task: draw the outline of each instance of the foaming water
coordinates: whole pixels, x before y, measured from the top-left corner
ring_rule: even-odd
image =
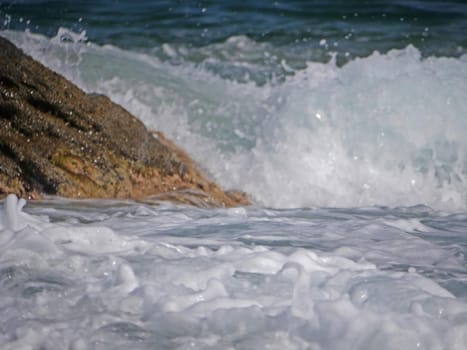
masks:
[[[391,209],[378,208],[339,210],[268,210],[255,207],[211,210],[130,202],[48,200],[28,204],[24,212],[24,202],[11,195],[2,204],[0,220],[1,349],[8,349],[172,349],[176,348],[213,349],[381,349],[442,349],[463,350],[467,341],[467,275],[464,256],[467,248],[463,235],[467,227],[466,215],[447,215],[422,207]]]
[[[341,67],[332,60],[328,63],[308,62],[306,68],[296,71],[284,61],[281,65],[290,72],[281,79],[256,80],[247,70],[259,71],[253,66],[239,65],[239,70],[233,73],[229,61],[215,71],[210,70],[211,59],[197,65],[189,63],[175,64],[162,61],[155,56],[86,43],[84,33],[80,36],[61,28],[56,37],[50,39],[29,33],[8,31],[1,32],[28,52],[87,90],[105,93],[137,115],[150,128],[162,130],[182,146],[222,185],[247,191],[258,204],[275,207],[302,207],[387,205],[391,206],[423,204],[449,210],[465,209],[467,204],[467,141],[463,132],[467,129],[467,101],[464,93],[467,89],[467,57],[422,57],[416,47],[390,51],[386,54],[374,53],[369,57],[356,59]],[[224,44],[227,57],[232,45],[248,46],[248,52],[254,52],[254,42],[248,38],[228,38]],[[258,44],[258,52],[262,51],[264,44]],[[230,79],[229,74],[244,80]]]
[[[391,3],[274,1],[236,2],[156,2],[152,1],[48,2],[26,0],[0,3],[0,34],[89,92],[105,93],[139,117],[150,128],[160,130],[186,149],[219,184],[247,191],[256,205],[229,209],[204,209],[153,202],[48,199],[28,203],[11,195],[0,203],[0,349],[92,350],[107,349],[218,349],[397,350],[401,349],[460,350],[467,349],[467,215],[467,147],[465,138],[467,107],[466,5],[458,1],[433,2],[401,1]]]

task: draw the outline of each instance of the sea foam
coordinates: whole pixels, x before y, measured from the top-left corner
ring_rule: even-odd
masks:
[[[154,206],[128,202],[77,201],[53,200],[31,203],[25,214],[14,195],[3,201],[0,236],[9,236],[9,244],[0,244],[1,326],[0,346],[4,349],[28,348],[115,349],[231,348],[242,349],[260,348],[333,350],[356,349],[464,349],[467,342],[467,303],[433,280],[423,275],[423,269],[433,269],[428,275],[438,274],[440,281],[447,275],[460,282],[466,273],[463,259],[450,251],[415,235],[417,228],[411,230],[402,221],[413,222],[420,212],[412,211],[400,212],[352,210],[345,212],[323,210],[281,211],[246,208],[239,214],[225,209],[198,209],[168,205]],[[432,212],[430,219],[462,225],[462,218],[438,216]],[[424,261],[414,255],[414,251],[423,251]],[[425,234],[433,233],[433,227],[425,225]],[[399,250],[403,243],[412,249]]]

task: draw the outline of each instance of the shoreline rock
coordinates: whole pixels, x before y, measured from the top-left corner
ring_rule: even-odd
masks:
[[[87,94],[75,85],[25,54],[6,39],[0,37],[0,126],[0,198],[12,192],[21,197],[36,199],[45,194],[74,198],[89,198],[138,199],[150,197],[203,206],[232,206],[249,204],[246,195],[239,192],[224,192],[214,183],[206,179],[187,154],[159,132],[151,133],[138,119],[103,95]]]

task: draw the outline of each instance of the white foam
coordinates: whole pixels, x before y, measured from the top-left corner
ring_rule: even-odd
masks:
[[[154,207],[143,204],[87,202],[52,201],[31,204],[26,214],[16,197],[10,196],[4,201],[0,218],[0,237],[6,235],[8,244],[0,244],[0,307],[2,311],[0,345],[2,349],[70,348],[74,349],[103,348],[239,348],[263,348],[271,346],[301,349],[380,349],[464,349],[467,329],[467,302],[422,274],[425,269],[442,280],[446,274],[457,283],[463,283],[466,272],[464,260],[452,251],[422,238],[436,233],[426,220],[421,233],[415,217],[423,211],[404,209],[399,212],[376,209],[338,211],[326,210],[264,210],[252,207],[233,214],[231,209],[207,210],[169,206]],[[465,221],[463,215],[423,214],[424,218],[440,224],[449,224],[459,229]],[[23,217],[33,224],[22,223],[12,230],[12,222]],[[405,264],[403,271],[396,267]]]
[[[23,219],[25,215],[20,212],[26,203],[25,199],[18,199],[15,195],[11,194],[6,197],[3,208],[2,212],[0,212],[1,223],[0,229],[9,229],[15,231],[19,230],[24,226]]]

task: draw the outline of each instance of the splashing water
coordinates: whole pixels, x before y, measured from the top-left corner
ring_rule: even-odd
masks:
[[[382,54],[376,52],[365,58],[358,58],[339,68],[332,59],[329,63],[308,62],[305,69],[294,71],[282,82],[271,80],[265,83],[249,78],[248,82],[238,82],[224,77],[230,66],[224,64],[225,71],[214,72],[209,69],[210,59],[199,65],[188,64],[174,65],[147,54],[124,51],[115,47],[82,43],[84,36],[69,35],[62,28],[54,39],[26,33],[4,32],[25,50],[54,68],[87,90],[105,93],[139,117],[151,128],[162,130],[184,147],[222,185],[247,191],[258,204],[275,207],[334,206],[354,207],[379,204],[391,206],[423,204],[442,209],[457,210],[466,208],[467,142],[463,134],[467,127],[467,103],[463,92],[467,90],[467,57],[421,57],[420,52],[412,46]],[[233,44],[251,53],[255,44],[250,39],[238,37],[210,49],[221,52],[220,46],[225,45],[225,51]],[[62,37],[74,38],[75,43],[63,42]],[[215,57],[213,52],[204,55]],[[262,43],[255,50],[262,50]]]

